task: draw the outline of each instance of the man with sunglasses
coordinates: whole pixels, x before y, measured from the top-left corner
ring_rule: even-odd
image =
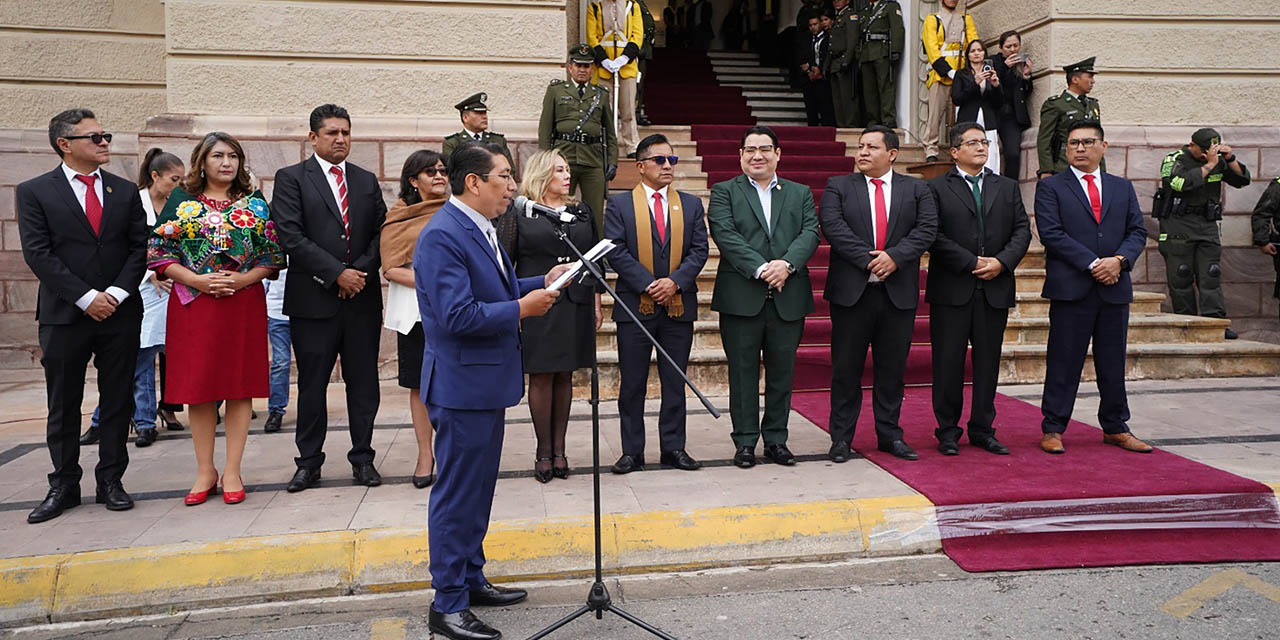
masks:
[[[961,122],[950,129],[950,154],[957,168],[928,181],[938,207],[938,231],[931,250],[925,299],[929,304],[929,322],[933,376],[932,395],[939,452],[950,457],[960,453],[958,441],[964,432],[958,424],[962,415],[966,352],[972,344],[972,398],[968,429],[969,444],[995,454],[1006,455],[1010,450],[994,437],[995,398],[1003,339],[1009,311],[1016,302],[1014,270],[1029,248],[1031,233],[1018,182],[985,169],[989,154],[999,152],[991,147],[984,128],[975,122]]]
[[[1051,454],[1064,454],[1063,434],[1072,415],[1082,370],[1091,343],[1099,397],[1098,419],[1104,433],[1103,442],[1131,451],[1149,454],[1154,448],[1131,435],[1127,422],[1130,417],[1125,387],[1127,332],[1133,289],[1129,271],[1144,250],[1147,232],[1134,188],[1128,180],[1105,172],[1100,166],[1107,147],[1101,123],[1082,119],[1069,125],[1064,138],[1069,169],[1037,182],[1034,208],[1038,235],[1045,248],[1046,276],[1041,296],[1050,300],[1050,323],[1042,404],[1042,450]]]
[[[808,187],[776,176],[781,153],[776,134],[766,126],[753,126],[744,133],[740,146],[741,175],[713,186],[707,220],[720,254],[711,308],[719,313],[721,334],[729,370],[730,404],[736,467],[749,468],[756,464],[755,447],[763,435],[765,456],[779,465],[793,465],[797,461],[786,445],[795,357],[801,340],[805,316],[815,308],[806,263],[819,245],[818,224],[812,192]],[[759,376],[762,353],[765,370],[765,410],[762,422],[759,411]]]
[[[50,172],[20,184],[16,191],[16,206],[23,257],[40,282],[36,315],[48,399],[47,442],[54,469],[48,476],[50,488],[45,499],[27,516],[28,523],[44,522],[81,503],[79,443],[86,368],[92,357],[98,370],[99,408],[99,459],[96,469],[96,502],[111,510],[129,510],[134,504],[121,482],[128,463],[127,440],[130,419],[134,411],[133,372],[139,346],[143,310],[137,290],[145,271],[145,250],[148,230],[137,185],[100,168],[110,161],[111,133],[105,133],[91,110],[74,108],[54,116],[48,125],[49,142],[63,162]]]
[[[639,327],[619,306],[624,305],[631,309],[681,370],[687,370],[697,312],[697,278],[707,260],[709,245],[701,199],[669,188],[678,159],[665,135],[655,134],[642,139],[637,147],[637,164],[642,180],[632,191],[611,196],[606,206],[604,236],[621,246],[607,258],[617,276],[618,301],[612,316],[617,326],[618,360],[621,381],[618,402],[623,453],[611,469],[620,475],[643,468],[645,440],[644,407],[652,346]],[[702,465],[685,451],[686,411],[684,383],[680,375],[661,357],[658,362],[662,398],[659,419],[661,463],[682,470],[696,470]]]

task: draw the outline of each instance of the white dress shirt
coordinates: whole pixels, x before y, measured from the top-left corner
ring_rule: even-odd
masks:
[[[772,231],[771,209],[772,195],[775,189],[778,185],[778,178],[776,172],[766,187],[762,188],[759,183],[748,177],[748,182],[752,185],[755,190],[761,206],[764,217],[767,232],[771,235]],[[769,262],[766,261],[755,270],[754,275],[755,279],[760,279],[763,272]]]
[[[337,210],[341,215],[342,211],[342,199],[339,194],[337,178],[331,171],[332,167],[336,166],[341,170],[343,177],[343,182],[347,185],[348,199],[350,203],[350,190],[349,177],[345,160],[335,165],[322,158],[318,154],[313,156],[318,163],[330,187]]]
[[[656,220],[653,215],[654,193],[662,194],[663,214],[665,225],[664,234],[670,230],[670,217],[671,205],[668,196],[668,187],[664,186],[659,190],[655,190],[642,182],[643,187],[645,192],[650,214],[652,219]]]
[[[505,262],[502,257],[502,253],[496,237],[496,230],[490,220],[464,203],[455,196],[451,196],[449,202],[460,209],[481,231],[488,241],[492,252],[492,256],[505,282],[507,276]]]
[[[88,186],[76,178],[77,175],[91,175],[96,177],[93,183],[95,193],[105,216],[105,201],[103,197],[104,190],[101,170],[96,169],[89,174],[80,174],[63,163],[61,167],[72,189],[83,212],[85,212],[85,207],[88,190]],[[84,312],[100,292],[95,289],[90,289],[73,303]],[[105,292],[111,296],[119,303],[123,303],[130,295],[127,291],[115,286],[108,286]]]
[[[1085,179],[1086,174],[1094,176],[1093,182],[1098,192],[1100,206],[1102,201],[1102,186],[1101,169],[1099,168],[1088,174],[1077,169],[1073,166],[1069,166],[1070,170],[1076,178],[1076,182],[1084,194],[1087,203],[1089,200],[1089,183]],[[1089,265],[1089,270],[1091,270],[1097,265],[1101,258],[1095,258]],[[1089,214],[1093,215],[1091,209]]]
[[[468,129],[464,126],[462,132],[472,140],[478,141],[481,140],[482,132],[473,132]]]
[[[870,222],[870,228],[872,232],[872,247],[876,247],[876,225],[875,221],[876,211],[876,186],[871,181],[872,177],[864,173],[868,194]],[[877,179],[884,181],[881,188],[884,194],[886,217],[887,221],[891,209],[892,197],[891,199],[893,171],[889,170]],[[877,282],[882,279],[870,272],[868,282]],[[887,238],[885,243],[887,248]]]

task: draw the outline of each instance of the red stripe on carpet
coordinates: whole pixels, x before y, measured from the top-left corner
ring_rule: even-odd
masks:
[[[1263,484],[1160,450],[1150,454],[1131,453],[1102,443],[1100,429],[1073,420],[1063,439],[1068,453],[1054,457],[1039,450],[1041,412],[1035,405],[1005,396],[997,396],[996,434],[1011,450],[1010,456],[997,456],[963,445],[960,456],[946,457],[936,452],[930,388],[909,386],[905,394],[900,421],[907,441],[917,447],[920,461],[905,461],[877,451],[869,392],[863,392],[863,406],[853,443],[854,449],[937,504],[944,552],[966,571],[985,571],[1144,564],[1280,560],[1280,513],[1272,491]],[[1055,500],[1059,532],[1043,532],[1043,522],[1030,533],[999,532],[986,535],[967,535],[963,530],[983,521],[1016,529],[1005,511],[1010,507]],[[813,392],[793,394],[792,408],[822,428],[829,429],[830,393]],[[1236,497],[1254,506],[1228,515],[1227,522],[1207,522],[1195,495]],[[1101,529],[1097,517],[1085,517],[1089,505],[1106,498],[1148,498],[1127,501],[1118,523],[1112,513],[1112,529]],[[1160,528],[1143,528],[1153,519],[1166,521]],[[1167,521],[1181,515],[1186,522],[1170,525]]]

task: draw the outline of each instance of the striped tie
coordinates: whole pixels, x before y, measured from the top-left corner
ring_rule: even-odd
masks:
[[[335,165],[330,168],[330,171],[335,177],[338,188],[338,197],[340,205],[341,215],[344,226],[344,234],[346,238],[347,246],[347,256],[349,261],[350,255],[350,228],[348,210],[348,194],[343,172],[341,168]]]

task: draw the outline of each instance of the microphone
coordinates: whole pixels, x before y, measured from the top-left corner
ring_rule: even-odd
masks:
[[[569,224],[577,221],[577,216],[566,211],[559,211],[531,200],[522,195],[516,197],[514,201],[514,206],[521,211],[523,216],[527,218],[536,218],[540,216],[548,218],[555,222],[563,224]]]

